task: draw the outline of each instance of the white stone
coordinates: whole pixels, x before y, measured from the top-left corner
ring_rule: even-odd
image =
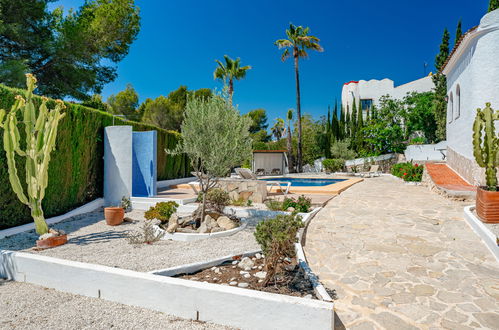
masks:
[[[245,278],[249,278],[252,276],[248,273],[247,273],[242,276]]]
[[[222,228],[228,230],[238,227],[237,223],[232,220],[226,216],[222,216],[217,219],[217,224]]]
[[[246,271],[249,271],[254,266],[254,262],[249,258],[247,257],[245,257],[239,262],[238,267]]]
[[[256,273],[252,276],[258,277],[256,278],[264,279],[266,277],[267,273],[268,272],[262,271]]]
[[[246,288],[250,285],[248,283],[242,282],[238,284],[238,287],[245,288]]]
[[[57,236],[53,233],[49,232],[50,233],[46,233],[40,236],[39,239],[39,240],[43,240],[48,239],[54,237],[55,237]]]
[[[238,284],[239,283],[235,281],[231,281],[230,283],[229,281],[229,285],[234,286]]]
[[[255,258],[259,260],[260,258],[261,260],[262,256],[260,253],[256,253],[255,256]]]

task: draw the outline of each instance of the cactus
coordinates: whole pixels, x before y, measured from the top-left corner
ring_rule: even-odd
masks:
[[[486,186],[489,191],[497,191],[497,172],[498,160],[497,158],[499,149],[498,140],[495,131],[495,126],[494,122],[499,119],[499,111],[494,111],[491,107],[491,103],[486,103],[486,106],[483,110],[478,107],[473,127],[473,150],[474,156],[479,166],[484,167],[486,171]]]
[[[4,130],[3,138],[8,167],[9,179],[13,190],[21,202],[29,206],[35,225],[36,231],[40,236],[48,232],[48,226],[45,220],[41,204],[44,197],[48,181],[48,167],[51,153],[55,146],[58,124],[65,114],[60,111],[65,108],[63,101],[57,99],[55,109],[50,111],[46,104],[48,99],[43,96],[37,117],[33,99],[33,91],[36,87],[36,79],[32,74],[27,74],[27,89],[26,100],[18,94],[9,114],[4,109],[0,110],[0,125]],[[26,186],[26,194],[18,176],[16,164],[16,155],[25,158]],[[25,143],[20,144],[20,135],[18,127],[18,111],[22,115],[25,132]]]

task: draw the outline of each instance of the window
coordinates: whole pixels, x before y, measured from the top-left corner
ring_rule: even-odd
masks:
[[[451,91],[448,102],[448,122],[451,123],[453,119],[453,109],[454,111],[453,104],[453,95]]]
[[[370,111],[372,108],[373,100],[371,99],[361,99],[361,108],[363,112]]]
[[[460,114],[460,107],[461,103],[460,96],[460,85],[458,84],[456,88],[456,106],[455,115],[455,119],[459,118]]]

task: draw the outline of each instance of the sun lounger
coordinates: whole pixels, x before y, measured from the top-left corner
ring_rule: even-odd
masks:
[[[257,169],[255,173],[257,176],[261,176],[265,175],[265,170],[263,169]]]
[[[281,170],[278,168],[274,168],[273,170],[272,168],[271,175],[281,175]]]
[[[289,193],[289,189],[291,185],[291,182],[275,181],[266,181],[268,187],[271,189],[267,191],[270,192],[273,186],[277,186],[280,190],[284,192],[284,194],[288,194]],[[251,170],[244,168],[236,168],[235,170],[236,172],[241,178],[251,180],[258,180],[258,178]],[[287,188],[283,189],[284,185]]]
[[[371,165],[369,171],[365,172],[361,172],[360,175],[362,177],[369,177],[380,176],[379,167],[379,165]]]

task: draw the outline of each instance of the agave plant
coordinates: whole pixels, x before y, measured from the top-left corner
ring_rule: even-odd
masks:
[[[47,109],[47,98],[43,97],[37,113],[33,100],[33,91],[36,87],[36,79],[32,74],[27,74],[27,88],[26,99],[17,94],[14,104],[8,114],[4,109],[0,109],[0,125],[4,130],[3,138],[7,161],[10,182],[13,190],[21,202],[29,207],[35,223],[36,232],[41,236],[49,231],[42,208],[42,202],[48,182],[48,169],[51,153],[55,147],[59,121],[66,115],[60,111],[66,108],[63,101],[57,100],[54,110]],[[25,158],[26,186],[26,194],[17,172],[16,156]],[[18,113],[23,117],[21,122],[24,126],[25,136],[24,150],[21,149],[20,138],[21,138],[18,126]]]

